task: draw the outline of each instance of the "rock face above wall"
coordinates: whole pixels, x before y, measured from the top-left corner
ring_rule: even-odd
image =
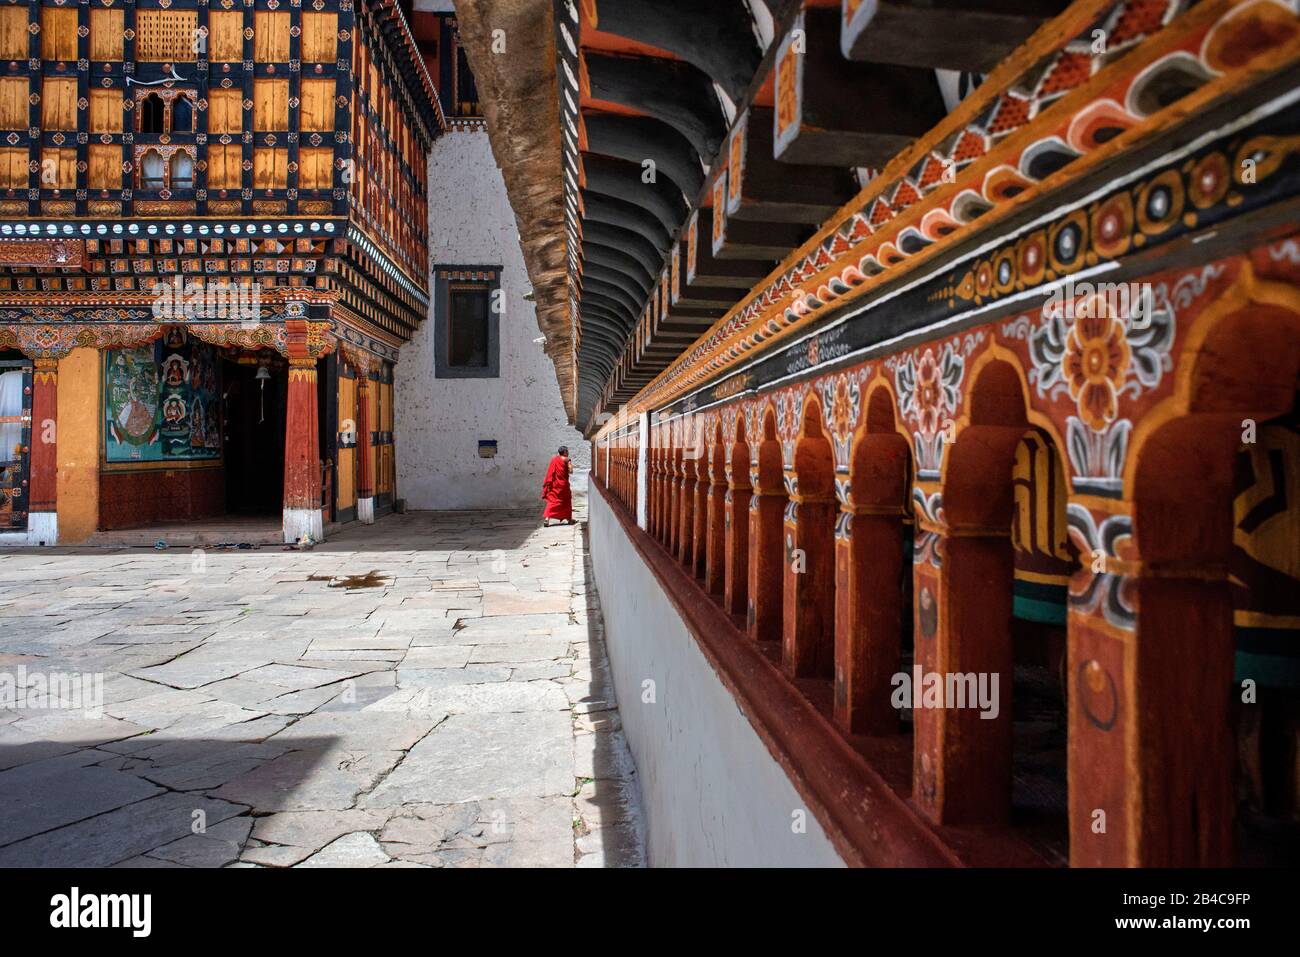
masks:
[[[538,506],[540,516],[540,487],[547,463],[560,445],[567,445],[578,469],[587,467],[589,445],[569,424],[550,361],[541,345],[534,305],[524,298],[531,288],[521,252],[516,221],[485,132],[452,132],[437,140],[430,156],[430,264],[435,273],[439,265],[500,267],[503,311],[500,317],[500,376],[496,378],[435,378],[435,325],[432,314],[409,345],[404,346],[395,369],[395,404],[399,494],[416,510]],[[479,458],[479,440],[496,440],[498,452],[494,458]]]

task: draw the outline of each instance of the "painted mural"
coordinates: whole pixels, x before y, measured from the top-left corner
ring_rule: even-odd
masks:
[[[216,348],[193,337],[179,327],[169,327],[156,343],[105,351],[104,405],[106,420],[104,435],[104,458],[109,463],[207,460],[221,458],[220,370]]]

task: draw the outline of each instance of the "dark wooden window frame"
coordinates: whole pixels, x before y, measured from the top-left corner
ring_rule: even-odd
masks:
[[[440,265],[433,268],[434,296],[435,378],[498,378],[500,374],[500,322],[502,309],[498,308],[501,270],[501,266],[456,266]],[[488,298],[487,321],[487,360],[484,366],[457,366],[450,363],[449,349],[451,326],[450,302],[452,290],[468,288],[483,288]]]

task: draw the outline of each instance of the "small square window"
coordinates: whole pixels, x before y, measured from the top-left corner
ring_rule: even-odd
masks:
[[[436,344],[435,355],[435,374],[443,378],[494,378],[499,376],[499,329],[500,267],[457,267],[434,268],[435,290],[434,331]]]
[[[489,291],[486,286],[451,286],[448,295],[448,364],[454,368],[480,369],[487,367]]]

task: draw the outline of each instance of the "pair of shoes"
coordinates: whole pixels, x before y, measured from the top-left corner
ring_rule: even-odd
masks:
[[[542,527],[549,527],[549,518],[544,518]]]

